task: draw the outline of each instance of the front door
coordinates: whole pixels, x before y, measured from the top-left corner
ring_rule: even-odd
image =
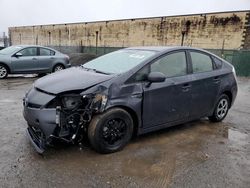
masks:
[[[148,128],[160,125],[171,122],[180,121],[188,117],[189,115],[189,110],[191,99],[191,94],[192,86],[191,82],[192,76],[187,74],[187,60],[185,51],[178,51],[164,56],[160,58],[154,62],[150,65],[150,72],[161,72],[165,74],[167,78],[164,82],[158,83],[153,83],[149,86],[146,82],[144,85],[143,104],[143,113],[142,117],[143,121],[143,127]]]
[[[37,48],[35,47],[29,47],[27,48],[20,50],[22,51],[17,52],[23,56],[17,56],[13,55],[11,58],[11,63],[12,69],[14,73],[30,73],[35,72],[37,68],[36,69],[37,59]]]

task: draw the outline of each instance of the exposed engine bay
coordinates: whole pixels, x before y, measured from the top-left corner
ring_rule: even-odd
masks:
[[[75,93],[71,91],[70,93],[65,93],[54,96],[53,99],[44,106],[35,105],[32,103],[33,101],[26,102],[27,96],[24,99],[24,117],[31,113],[35,115],[32,116],[34,120],[30,121],[30,117],[28,120],[31,122],[37,122],[35,123],[29,124],[28,131],[30,137],[33,141],[37,151],[40,153],[43,153],[47,145],[53,146],[53,141],[56,140],[74,144],[79,143],[83,140],[83,138],[87,131],[88,125],[92,119],[93,115],[103,112],[107,101],[107,96],[104,94],[98,94],[94,92],[90,94],[79,94],[79,91],[75,92]],[[39,119],[40,115],[36,115],[34,109],[38,108],[46,113],[42,116],[46,118],[46,122],[40,122]],[[49,94],[36,88],[32,88],[28,95],[34,95],[31,93],[42,94]]]
[[[107,96],[99,94],[93,95],[84,95],[82,96],[78,94],[65,94],[57,98],[56,115],[56,121],[57,127],[55,131],[53,136],[59,139],[61,139],[67,142],[73,142],[71,143],[80,142],[82,139],[83,133],[87,131],[87,126],[91,119],[93,114],[100,113],[103,111],[107,101]]]

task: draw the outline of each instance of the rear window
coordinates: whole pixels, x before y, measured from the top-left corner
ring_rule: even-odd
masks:
[[[193,69],[193,73],[205,72],[213,70],[213,64],[212,60],[209,55],[203,54],[204,53],[195,52],[191,51],[190,53],[192,62]]]

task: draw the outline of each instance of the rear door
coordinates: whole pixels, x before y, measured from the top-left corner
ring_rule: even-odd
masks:
[[[16,52],[22,54],[22,56],[18,56],[18,57],[14,55],[11,58],[11,64],[13,72],[20,73],[31,73],[36,72],[37,66],[36,68],[37,59],[38,61],[37,52],[37,47],[28,47]]]
[[[192,111],[191,109],[190,114],[191,118],[198,118],[208,114],[212,109],[213,111],[213,107],[215,103],[219,92],[220,86],[220,79],[221,81],[220,71],[216,69],[216,68],[210,55],[200,51],[193,50],[189,50],[189,56],[192,63],[192,68],[193,72],[192,77],[192,100],[191,105]]]
[[[37,69],[41,72],[47,72],[51,70],[52,68],[53,61],[55,60],[55,52],[52,50],[45,48],[40,47],[38,48],[39,50],[39,54],[38,58]]]
[[[192,77],[187,74],[188,68],[187,60],[185,51],[176,51],[168,54],[160,58],[154,62],[150,66],[150,72],[161,72],[167,76],[166,81],[159,83],[153,83],[149,86],[146,82],[143,87],[144,91],[143,98],[143,113],[142,117],[143,121],[143,127],[148,128],[175,121],[179,121],[188,117],[189,113],[189,109],[191,98],[190,90],[192,89],[190,82],[191,82]]]

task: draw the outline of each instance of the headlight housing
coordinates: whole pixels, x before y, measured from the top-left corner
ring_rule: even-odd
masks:
[[[104,94],[96,94],[93,99],[92,101],[91,108],[95,110],[97,112],[103,112],[105,108],[107,101],[107,96]]]
[[[81,96],[79,95],[75,95],[71,94],[73,95],[66,95],[62,96],[62,103],[63,107],[67,109],[68,110],[72,110],[79,106],[80,104],[81,106]]]
[[[89,94],[81,96],[81,95],[72,94],[69,94],[61,96],[61,99],[62,107],[66,109],[67,110],[73,110],[81,106],[83,107],[83,106],[87,107],[87,106],[95,112],[97,112],[99,113],[104,111],[107,101],[107,96],[104,94]]]

